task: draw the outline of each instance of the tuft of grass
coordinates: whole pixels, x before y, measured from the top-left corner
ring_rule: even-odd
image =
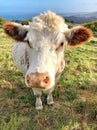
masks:
[[[71,120],[70,121],[66,126],[61,126],[63,127],[59,130],[96,130],[97,127],[90,125],[88,125],[88,124],[84,122],[85,123],[79,124],[78,122]]]
[[[78,100],[75,100],[73,104],[74,106],[74,108],[76,112],[82,114],[80,113],[85,113],[86,109],[86,102]]]
[[[22,130],[26,128],[22,128],[21,125],[23,125],[24,122],[27,122],[25,123],[29,122],[29,118],[25,117],[20,117],[22,116],[19,117],[15,114],[13,114],[9,117],[3,117],[3,118],[0,125],[0,130],[19,130],[20,126]]]
[[[65,100],[70,101],[74,101],[77,97],[77,93],[72,89],[67,89],[65,92],[64,97],[65,95]]]

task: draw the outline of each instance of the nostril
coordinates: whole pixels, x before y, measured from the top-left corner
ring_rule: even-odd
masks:
[[[30,83],[28,78],[27,81],[28,85]]]
[[[28,84],[30,83],[30,79],[29,75],[27,75],[26,80]]]
[[[43,82],[46,84],[48,84],[49,80],[49,77],[47,75],[44,80],[43,78]]]

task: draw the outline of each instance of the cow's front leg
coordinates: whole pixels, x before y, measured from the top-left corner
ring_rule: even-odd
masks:
[[[37,110],[42,110],[43,108],[41,98],[41,96],[37,95],[36,96],[36,101],[35,106]]]
[[[35,106],[37,110],[42,110],[43,108],[42,104],[41,97],[42,92],[39,90],[37,90],[33,89],[34,94],[36,98]]]
[[[49,95],[48,93],[47,99],[47,103],[48,105],[52,105],[54,103],[52,93],[50,93]]]

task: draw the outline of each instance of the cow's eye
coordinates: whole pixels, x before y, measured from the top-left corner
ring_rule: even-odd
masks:
[[[64,43],[65,42],[61,42],[60,47],[63,47]]]
[[[25,41],[27,42],[30,48],[32,48],[30,44],[29,40]]]
[[[61,42],[56,49],[56,51],[57,51],[63,48],[64,44],[64,42]]]

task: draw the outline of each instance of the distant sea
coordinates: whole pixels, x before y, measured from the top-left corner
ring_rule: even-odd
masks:
[[[35,16],[39,15],[39,14],[44,12],[41,11],[39,12],[34,13],[36,12],[32,13],[34,12],[27,13],[27,12],[18,13],[20,12],[16,13],[18,12],[5,12],[7,13],[3,12],[0,12],[0,18],[4,18],[9,21],[12,20],[17,20],[21,21],[24,20],[31,19]],[[70,16],[75,14],[77,13],[57,13],[60,15],[64,17],[64,16],[67,17],[65,16]]]
[[[40,14],[41,13],[43,13],[43,11],[38,11],[40,12],[5,12],[7,13],[3,12],[0,12],[0,18],[4,18],[8,21],[14,20],[21,21],[31,19],[36,16]],[[67,13],[56,13],[58,14],[64,18],[67,18],[69,16],[73,16],[77,15],[77,17],[81,15],[82,15],[82,18],[84,14],[85,14],[87,14],[83,12],[82,14],[82,12],[78,13],[79,12],[75,13],[69,13],[71,12]],[[97,11],[96,14],[97,16]],[[94,13],[93,12],[93,14],[94,14]],[[86,15],[86,16],[87,16],[88,15]],[[71,19],[71,21],[72,21],[72,20]]]
[[[4,18],[9,21],[12,20],[20,20],[20,21],[28,19],[31,19],[35,16],[40,14],[38,13],[15,13],[11,12],[13,13],[0,13],[0,18]]]

